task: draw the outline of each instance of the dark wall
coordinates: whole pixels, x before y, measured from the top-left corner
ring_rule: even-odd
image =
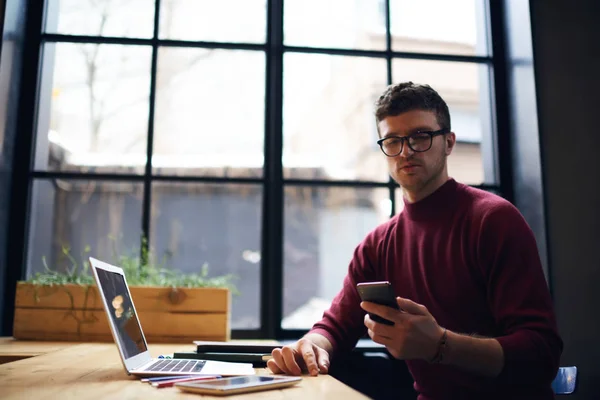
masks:
[[[575,398],[585,399],[598,398],[598,383],[600,379],[600,246],[600,68],[600,2],[593,0],[568,1],[564,0],[530,1],[542,167],[545,191],[548,250],[553,291],[559,326],[565,345],[561,365],[576,365],[579,370],[579,393]]]
[[[11,188],[11,179],[13,159],[13,152],[16,135],[16,124],[18,96],[18,92],[20,81],[23,44],[25,8],[26,0],[0,1],[0,28],[2,28],[2,42],[0,46],[0,333],[5,333],[2,324],[4,314],[5,286],[5,280],[7,268],[7,250],[9,211]]]

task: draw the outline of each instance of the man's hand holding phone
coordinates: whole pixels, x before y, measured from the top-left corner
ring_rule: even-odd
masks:
[[[399,311],[400,309],[397,303],[395,294],[391,285],[388,281],[379,281],[377,282],[373,282],[357,283],[357,289],[363,302],[369,302],[388,307]],[[373,313],[368,314],[373,321],[387,325],[394,325],[394,322],[384,318],[377,314]]]
[[[376,282],[365,284],[358,284],[357,286],[362,299],[361,306],[366,312],[364,323],[368,330],[368,334],[374,342],[384,345],[393,357],[400,359],[421,359],[430,360],[436,355],[439,343],[444,331],[425,307],[410,300],[394,296],[389,282]],[[370,295],[363,289],[358,288],[362,285],[370,285]],[[390,300],[390,295],[393,299],[393,306]],[[387,322],[377,322],[378,319]]]
[[[300,375],[304,372],[308,372],[311,375],[315,376],[320,373],[324,374],[328,373],[330,362],[329,351],[331,351],[332,346],[326,338],[317,334],[309,334],[293,344],[274,349],[272,352],[272,359],[268,360],[267,367],[275,374]]]

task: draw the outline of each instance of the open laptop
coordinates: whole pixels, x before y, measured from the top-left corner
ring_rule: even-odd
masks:
[[[90,257],[93,274],[101,296],[113,337],[117,346],[124,366],[128,374],[140,376],[195,375],[218,375],[225,376],[254,375],[255,371],[250,363],[238,363],[202,360],[168,359],[153,359],[149,353],[146,340],[134,306],[124,273],[122,269]]]

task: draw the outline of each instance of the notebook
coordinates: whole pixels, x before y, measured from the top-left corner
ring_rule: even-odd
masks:
[[[246,342],[247,341],[239,342],[227,342],[205,341],[194,341],[194,343],[197,347],[196,349],[197,353],[208,352],[237,353],[259,353],[270,354],[276,348],[280,348],[285,345],[295,341],[274,342],[276,341]]]
[[[90,257],[89,259],[93,274],[99,290],[114,340],[118,348],[124,367],[128,374],[140,376],[197,375],[218,375],[225,376],[254,375],[255,371],[250,363],[237,363],[198,359],[153,359],[148,350],[144,334],[122,269]]]

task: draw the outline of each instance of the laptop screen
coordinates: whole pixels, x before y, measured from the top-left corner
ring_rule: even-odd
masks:
[[[129,295],[124,278],[121,274],[108,271],[100,268],[96,269],[98,277],[108,308],[108,312],[113,323],[116,328],[116,336],[125,358],[128,359],[143,352],[147,351],[147,347],[143,337],[139,321],[132,305],[132,301]]]

